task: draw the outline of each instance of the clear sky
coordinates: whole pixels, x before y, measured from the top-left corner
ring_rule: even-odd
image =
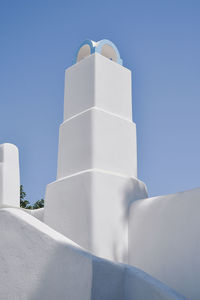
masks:
[[[46,185],[56,179],[58,136],[58,132],[63,116],[64,70],[71,65],[78,45],[87,38],[97,41],[104,38],[109,39],[117,45],[125,66],[133,71],[133,118],[137,125],[138,143],[138,177],[146,183],[150,196],[172,193],[189,189],[200,186],[200,1],[172,0],[163,1],[147,0],[128,1],[106,0],[99,1],[23,0],[0,0],[0,143],[8,142],[16,144],[20,150],[21,181],[27,194],[28,200],[32,203],[44,196]]]

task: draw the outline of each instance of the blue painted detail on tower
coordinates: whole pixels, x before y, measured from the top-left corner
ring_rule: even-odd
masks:
[[[88,39],[81,43],[76,53],[75,62],[73,63],[75,63],[84,58],[94,53],[98,53],[112,60],[121,65],[123,65],[123,61],[120,57],[120,54],[117,48],[114,43],[109,40],[105,39],[95,42],[89,39]],[[83,53],[79,59],[79,56],[80,52],[85,45],[89,45],[90,49],[90,53]]]

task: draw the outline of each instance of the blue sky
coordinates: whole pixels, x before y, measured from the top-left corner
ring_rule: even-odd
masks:
[[[138,143],[138,177],[146,183],[150,196],[172,193],[189,189],[200,186],[200,39],[200,1],[169,0],[165,1],[146,1],[140,0],[134,1],[73,1],[29,0],[9,1],[1,0],[0,5],[0,143],[8,142],[16,144],[20,150],[21,181],[27,194],[28,200],[32,203],[44,196],[46,185],[56,179],[58,136],[58,132],[63,116],[64,70],[71,65],[76,51],[80,43],[88,37],[96,41],[104,38],[112,40],[118,47],[125,66],[133,71],[133,118],[137,125]]]

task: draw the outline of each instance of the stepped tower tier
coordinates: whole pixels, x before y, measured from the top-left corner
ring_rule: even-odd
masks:
[[[131,71],[97,53],[94,53],[74,65],[66,70],[65,89],[64,116],[64,121],[60,128],[58,164],[58,179],[87,169],[91,169],[95,168],[128,176],[137,177],[136,138],[136,127],[132,120],[131,78]]]
[[[76,63],[66,70],[65,79],[64,120],[60,127],[58,158],[57,180],[47,186],[45,202],[45,222],[71,239],[96,255],[118,261],[127,262],[128,231],[127,222],[128,207],[131,201],[147,197],[146,186],[137,179],[137,156],[136,125],[132,121],[131,71],[123,67],[119,52],[114,44],[107,40],[96,42],[86,40],[79,48],[76,55]]]

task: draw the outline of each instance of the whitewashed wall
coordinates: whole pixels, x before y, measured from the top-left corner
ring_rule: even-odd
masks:
[[[0,299],[7,300],[53,300],[57,299],[82,300],[154,300],[166,300],[185,299],[161,283],[144,273],[134,268],[120,264],[115,264],[91,255],[63,236],[35,218],[19,209],[9,208],[0,210]]]
[[[145,271],[186,296],[192,300],[200,300],[200,188],[167,196],[161,196],[137,201],[133,203],[130,209],[129,224],[129,263]]]
[[[5,143],[0,145],[0,207],[12,206],[19,207],[20,205],[20,185],[19,164],[19,155],[17,147],[14,145],[9,143]]]
[[[37,209],[25,209],[23,210],[32,216],[43,222],[44,216],[44,208],[41,208]]]

